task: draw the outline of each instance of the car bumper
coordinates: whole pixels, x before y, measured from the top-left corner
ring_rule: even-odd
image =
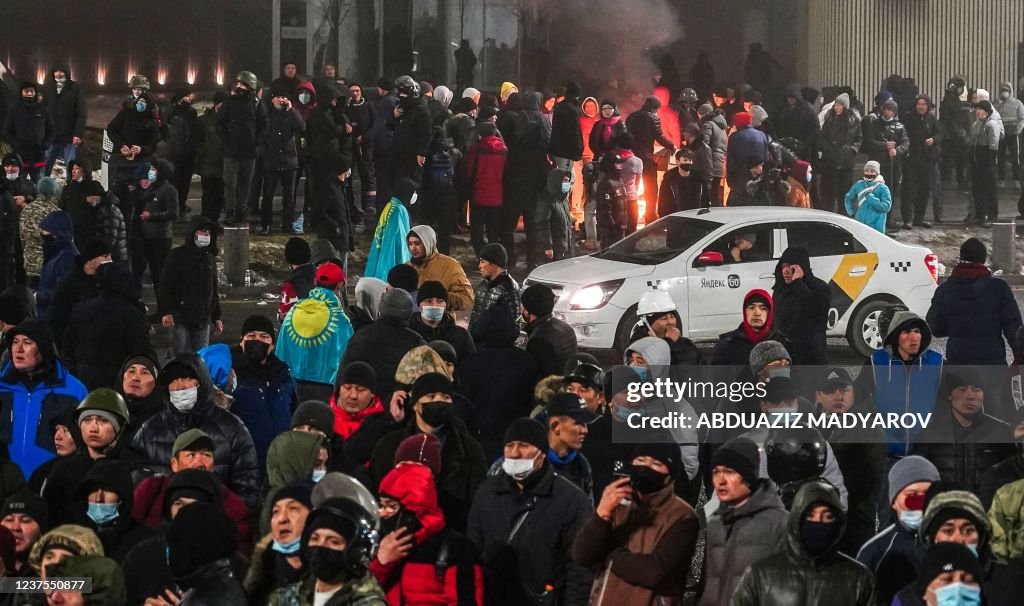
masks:
[[[904,303],[908,308],[912,312],[924,319],[930,306],[936,288],[936,284],[928,284],[911,288],[906,297]]]
[[[572,326],[575,332],[578,346],[582,348],[595,349],[609,349],[613,348],[619,322],[625,311],[615,306],[609,304],[598,310],[586,311],[556,311],[556,315]]]

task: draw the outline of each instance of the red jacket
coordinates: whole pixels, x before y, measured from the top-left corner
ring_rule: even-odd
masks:
[[[134,492],[132,517],[137,521],[150,527],[156,527],[164,521],[163,510],[166,491],[171,475],[148,477],[141,482]],[[249,517],[249,511],[243,500],[227,487],[221,484],[225,513],[236,524],[238,547],[239,552],[247,556],[251,555],[253,548],[253,540]]]
[[[375,395],[373,400],[369,406],[361,412],[354,414],[350,414],[338,405],[335,400],[336,396],[332,396],[329,403],[330,407],[334,413],[335,419],[334,432],[346,440],[358,430],[365,418],[373,414],[385,411],[381,399]]]
[[[385,565],[375,558],[369,568],[385,591],[389,606],[452,606],[468,604],[483,605],[483,572],[472,544],[464,535],[445,528],[443,514],[438,505],[433,475],[427,467],[418,463],[403,463],[387,474],[380,483],[380,493],[398,500],[404,510],[413,514],[422,526],[415,534],[415,546],[405,559]],[[447,545],[447,567],[438,567],[438,557],[443,545]]]
[[[465,165],[464,182],[471,186],[470,200],[473,204],[486,207],[501,207],[503,203],[503,179],[508,150],[503,141],[496,136],[491,135],[484,137],[468,150]]]

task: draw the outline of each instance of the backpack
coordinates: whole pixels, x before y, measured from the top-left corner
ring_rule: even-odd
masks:
[[[428,160],[425,181],[426,189],[433,193],[455,193],[455,169],[451,151],[444,148],[437,148],[430,156]]]

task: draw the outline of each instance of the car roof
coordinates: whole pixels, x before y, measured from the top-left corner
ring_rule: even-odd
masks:
[[[838,220],[843,221],[852,220],[842,215],[828,211],[781,206],[777,207],[763,206],[745,206],[743,207],[713,207],[707,212],[700,210],[690,210],[675,212],[671,216],[694,218],[724,223],[751,220],[785,220],[789,221],[805,219],[813,219],[834,221]]]

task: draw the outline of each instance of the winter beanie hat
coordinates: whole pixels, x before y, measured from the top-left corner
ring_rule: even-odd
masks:
[[[291,418],[291,429],[301,426],[310,426],[322,432],[328,436],[332,436],[334,432],[334,414],[329,405],[321,401],[313,400],[309,400],[301,403],[296,409]]]
[[[409,292],[417,291],[418,279],[418,274],[415,268],[408,264],[403,264],[395,265],[389,272],[387,278],[387,282],[390,286],[400,288]]]
[[[928,503],[923,516],[921,527],[923,534],[929,541],[934,542],[934,536],[944,523],[952,519],[967,519],[972,521],[980,535],[980,544],[985,544],[991,535],[991,526],[986,512],[977,496],[965,489],[943,491],[934,496]]]
[[[747,127],[751,126],[752,122],[752,117],[750,113],[746,112],[740,112],[734,115],[733,122],[734,127],[738,130]]]
[[[987,256],[987,250],[984,244],[978,238],[969,238],[960,246],[960,260],[964,262],[977,263],[985,263]]]
[[[942,542],[931,546],[928,550],[922,567],[914,585],[919,595],[923,595],[927,587],[940,575],[944,573],[959,570],[969,573],[977,580],[981,580],[985,574],[980,560],[963,544],[948,542]]]
[[[759,479],[760,459],[757,445],[749,439],[740,437],[730,440],[717,449],[711,457],[711,467],[722,466],[736,471],[742,478],[745,483],[752,488],[757,487]]]
[[[940,480],[940,475],[935,465],[922,456],[916,455],[912,455],[901,458],[891,469],[888,477],[889,503],[893,502],[898,494],[906,487],[917,482],[936,482]]]
[[[398,320],[404,323],[407,322],[414,312],[414,305],[411,295],[406,290],[399,288],[392,288],[386,292],[382,298],[380,305],[380,319],[387,318]]]
[[[251,332],[261,332],[269,334],[273,340],[276,335],[276,330],[272,321],[264,315],[255,314],[246,318],[243,322],[240,333],[243,336]]]
[[[982,100],[975,104],[975,108],[984,110],[990,117],[994,112],[994,108],[992,104],[989,100]]]
[[[755,377],[772,361],[783,359],[792,361],[790,354],[780,342],[771,340],[761,342],[754,346],[749,356],[749,363]]]
[[[851,103],[849,94],[843,93],[836,97],[835,104],[840,105],[846,109],[850,109],[850,103]]]
[[[290,265],[301,265],[309,263],[311,258],[311,250],[309,244],[304,238],[298,237],[292,237],[287,241],[284,251],[286,262]]]
[[[505,433],[503,439],[503,445],[513,441],[521,442],[535,446],[542,452],[547,452],[549,448],[547,431],[541,423],[533,419],[526,417],[521,417],[511,423]]]
[[[356,361],[348,364],[340,370],[337,381],[337,385],[353,384],[361,386],[375,392],[377,387],[377,376],[375,370],[368,363],[360,361]]]
[[[552,313],[555,302],[555,297],[551,289],[541,284],[534,284],[525,289],[521,295],[521,302],[523,307],[531,314],[541,317],[547,316]]]
[[[877,161],[871,160],[866,162],[864,166],[863,172],[867,172],[872,169],[876,174],[880,174],[881,170],[880,169],[880,163]]]
[[[442,463],[441,456],[441,442],[433,433],[421,433],[406,438],[399,445],[395,455],[394,462],[396,466],[404,462],[411,462],[420,463],[429,468],[436,478],[440,475]]]
[[[272,499],[273,504],[285,499],[291,499],[301,504],[311,511],[313,509],[312,500],[312,491],[315,484],[309,480],[302,480],[296,482],[284,485],[273,494]]]
[[[500,243],[489,243],[481,248],[479,255],[480,259],[487,261],[502,268],[506,267],[508,263],[508,258],[506,250]]]
[[[439,281],[431,280],[420,285],[416,292],[416,302],[419,304],[428,299],[442,299],[447,305],[448,301],[448,293],[443,284]]]
[[[25,489],[24,489],[6,498],[0,508],[0,518],[13,514],[19,514],[27,516],[34,520],[40,527],[41,531],[45,533],[48,528],[48,508],[44,500]]]

